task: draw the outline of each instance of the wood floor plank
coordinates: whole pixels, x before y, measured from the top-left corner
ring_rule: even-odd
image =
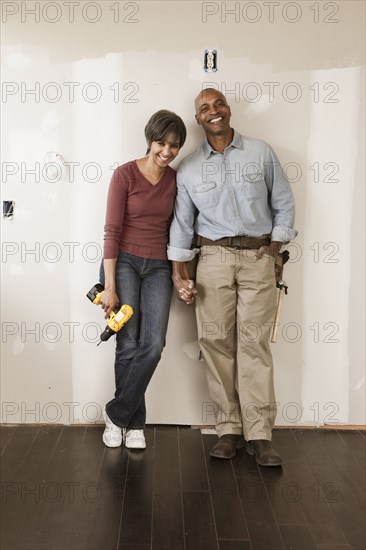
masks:
[[[122,446],[118,448],[108,448],[103,445],[104,449],[102,462],[98,480],[101,491],[101,498],[93,508],[93,514],[91,518],[89,529],[89,534],[86,546],[87,550],[116,550],[119,538],[122,510],[124,504],[125,492],[126,474],[129,457],[128,451]],[[100,438],[104,428],[100,432]]]
[[[343,537],[336,542],[345,544],[348,543],[356,548],[359,541],[363,541],[360,550],[365,547],[366,541],[365,533],[364,514],[360,508],[354,496],[354,491],[336,465],[331,452],[327,452],[326,448],[322,444],[322,438],[318,430],[308,431],[296,432],[296,439],[300,444],[308,462],[312,469],[316,477],[320,487],[319,498],[323,498],[333,513],[337,521]]]
[[[146,428],[145,435],[147,448],[144,450],[128,450],[128,466],[126,474],[126,479],[124,500],[119,538],[119,544],[118,548],[138,543],[144,545],[151,544],[152,532],[153,487],[154,471],[155,441],[155,428]],[[135,539],[138,532],[138,540]]]
[[[164,491],[154,494],[153,505],[153,527],[152,548],[163,548],[167,549],[172,548],[176,550],[184,550],[184,544],[183,515],[181,493],[177,491],[170,484]]]
[[[217,539],[213,513],[210,499],[204,498],[201,492],[183,492],[183,501],[185,528],[185,538],[186,550],[219,550]]]
[[[364,433],[359,431],[288,429],[274,430],[274,442],[283,459],[283,468],[262,468],[243,449],[231,460],[212,459],[208,454],[217,437],[184,428],[148,426],[146,430],[147,449],[143,451],[128,450],[124,446],[114,449],[106,448],[101,439],[104,427],[12,426],[4,431],[7,441],[2,443],[2,506],[7,511],[2,514],[1,547],[5,550],[342,550],[360,550],[366,548],[365,531],[365,503],[366,497],[364,461],[366,444]]]
[[[145,429],[146,449],[144,450],[134,450],[126,449],[128,454],[129,461],[128,462],[128,476],[138,476],[153,475],[155,456],[155,427],[148,427]]]
[[[123,545],[137,543],[136,539],[138,536],[138,542],[142,544],[150,544],[152,535],[152,518],[153,496],[153,478],[149,476],[128,476],[126,481],[124,502],[121,527],[119,539],[119,548],[123,547]]]
[[[317,547],[314,541],[309,528],[305,525],[295,525],[293,524],[289,525],[281,524],[279,527],[283,538],[286,550],[317,550]]]
[[[18,427],[19,426],[13,425],[0,425],[0,457],[2,453],[3,453]]]
[[[259,471],[267,492],[269,502],[277,523],[278,524],[296,525],[307,526],[307,522],[300,503],[302,491],[297,479],[289,476],[285,466],[282,468],[270,468],[260,467]]]
[[[13,480],[16,476],[18,471],[26,459],[26,456],[38,432],[39,428],[38,426],[25,426],[20,429],[16,430],[8,443],[6,449],[6,453],[4,453],[0,464],[0,471],[1,479]]]
[[[160,426],[155,428],[155,443],[154,470],[159,471],[174,470],[179,471],[180,468],[178,436],[178,429],[173,427],[164,427]]]
[[[352,550],[352,548],[350,545],[346,544],[335,544],[337,545],[331,544],[320,544],[315,548],[318,550]]]
[[[208,491],[208,480],[202,442],[202,436],[199,429],[180,430],[179,431],[179,440],[181,468],[182,490],[186,492]]]
[[[325,451],[335,465],[337,474],[350,489],[357,503],[365,516],[366,513],[366,469],[361,467],[357,460],[356,460],[338,431],[319,430],[318,435]]]
[[[87,546],[91,526],[95,517],[95,512],[102,497],[102,490],[99,481],[99,477],[105,448],[100,437],[100,430],[88,427],[82,437],[82,441],[74,460],[74,468],[70,470],[68,482],[75,486],[75,492],[72,498],[66,498],[63,503],[58,524],[55,531],[55,538],[59,541],[52,546],[56,550],[62,550],[66,547],[75,550],[84,550]]]
[[[290,476],[286,466],[291,456],[292,450],[292,437],[287,433],[275,429],[273,432],[273,439],[274,445],[277,450],[282,449],[280,453],[284,462],[284,466],[280,469],[274,468],[259,468],[268,493],[270,503],[281,533],[285,546],[286,550],[316,550],[316,545],[313,539],[305,514],[301,505],[302,493],[302,489],[297,477]],[[277,445],[277,440],[282,441],[282,445]],[[283,448],[287,446],[287,450],[284,455]]]
[[[244,449],[232,459],[232,463],[239,491],[241,501],[253,550],[261,550],[265,548],[269,550],[284,550],[284,544],[281,534],[271,507],[265,484],[260,474],[259,467],[252,456],[250,456]],[[280,475],[279,471],[276,475]]]
[[[231,462],[230,460],[226,460],[214,458],[209,455],[211,449],[217,440],[217,436],[203,435],[203,441],[206,459],[206,465],[208,474],[210,493],[213,505],[217,535],[219,539],[249,540],[249,535],[239,493],[237,484]],[[205,496],[204,491],[201,495]],[[242,454],[242,451],[237,452]]]
[[[180,477],[181,479],[178,433],[178,429],[158,427],[155,433],[155,457],[153,507],[152,548],[171,548],[175,550],[184,550],[184,529],[182,499]]]
[[[339,433],[340,437],[344,440],[351,452],[353,457],[357,460],[360,466],[363,470],[365,469],[366,459],[366,440],[363,436],[360,431],[354,431],[340,430]]]
[[[62,431],[62,427],[40,427],[36,432],[31,444],[23,456],[23,460],[12,479],[4,476],[14,475],[14,470],[5,472],[1,479],[4,492],[2,498],[1,521],[1,548],[14,548],[20,543],[22,531],[30,517],[33,509],[37,507],[43,499],[48,497],[49,492],[54,491],[54,487],[46,486],[43,482],[43,473],[50,459]],[[25,430],[25,440],[33,434],[33,430]],[[8,458],[13,457],[13,451],[20,448],[17,443]],[[23,433],[21,428],[19,434]]]
[[[123,501],[114,489],[104,488],[102,495],[94,514],[93,513],[94,520],[90,527],[87,542],[84,548],[88,550],[116,550],[118,546]],[[125,478],[118,478],[121,485],[121,493],[124,494]]]
[[[324,496],[321,492],[320,484],[299,443],[297,437],[300,433],[306,430],[278,430],[275,435],[275,445],[282,457],[284,467],[289,478],[298,484],[301,494],[300,503],[315,544],[317,545],[329,542],[331,544],[346,544],[344,534],[340,528],[335,516],[328,503],[324,501]],[[315,430],[307,430],[311,432]]]
[[[219,550],[251,550],[252,548],[250,541],[237,540],[219,540]]]
[[[75,492],[78,488],[73,485],[72,474],[82,440],[82,435],[86,432],[86,427],[74,427],[70,428],[63,428],[55,449],[42,477],[42,486],[41,491],[42,497],[39,503],[33,507],[32,512],[22,531],[20,541],[18,542],[19,550],[22,550],[31,544],[42,546],[46,542],[48,542],[48,550],[51,550],[61,542],[53,538],[59,526],[61,512],[64,502],[71,502],[75,497]]]
[[[275,447],[281,456],[284,467],[287,468],[288,465],[291,465],[299,459],[302,455],[298,445],[291,430],[289,429],[273,429],[273,442]]]

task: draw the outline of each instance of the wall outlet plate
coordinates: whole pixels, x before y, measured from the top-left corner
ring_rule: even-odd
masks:
[[[12,218],[14,214],[15,202],[13,201],[3,201],[3,218]]]
[[[206,49],[204,55],[204,70],[207,72],[216,72],[217,70],[217,50],[213,49]]]

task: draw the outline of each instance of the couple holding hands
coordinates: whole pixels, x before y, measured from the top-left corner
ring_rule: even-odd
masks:
[[[273,376],[273,364],[269,341],[270,325],[274,318],[276,301],[275,257],[297,233],[294,229],[294,202],[291,189],[275,153],[267,143],[241,135],[230,126],[231,110],[223,94],[212,88],[201,90],[195,101],[195,119],[205,132],[205,140],[199,149],[182,160],[176,172],[168,165],[176,158],[186,139],[186,128],[181,118],[168,110],[157,111],[146,124],[145,133],[148,148],[145,156],[122,165],[114,171],[108,193],[104,243],[104,256],[100,276],[104,288],[101,303],[107,317],[119,303],[129,303],[135,314],[116,336],[115,371],[115,396],[104,408],[106,426],[102,439],[107,447],[145,448],[144,428],[146,419],[145,392],[164,349],[173,285],[179,299],[189,305],[195,303],[199,344],[206,363],[208,388],[215,407],[216,429],[219,438],[209,454],[216,458],[229,459],[246,443],[247,450],[262,466],[281,466],[281,459],[271,443],[276,410]],[[187,263],[198,254],[196,281],[190,280]],[[204,329],[209,323],[219,329],[209,334]]]

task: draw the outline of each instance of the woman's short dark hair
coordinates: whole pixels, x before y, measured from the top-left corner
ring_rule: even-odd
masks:
[[[179,140],[179,147],[181,148],[184,144],[186,137],[186,128],[181,118],[173,112],[166,110],[159,110],[151,116],[145,128],[145,135],[148,146],[148,153],[150,149],[150,145],[152,142],[165,141],[168,134],[173,133]]]

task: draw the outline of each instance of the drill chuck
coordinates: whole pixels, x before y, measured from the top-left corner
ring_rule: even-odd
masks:
[[[111,329],[107,326],[103,332],[102,333],[100,337],[100,341],[102,342],[106,341],[114,334],[116,334],[116,332]]]

